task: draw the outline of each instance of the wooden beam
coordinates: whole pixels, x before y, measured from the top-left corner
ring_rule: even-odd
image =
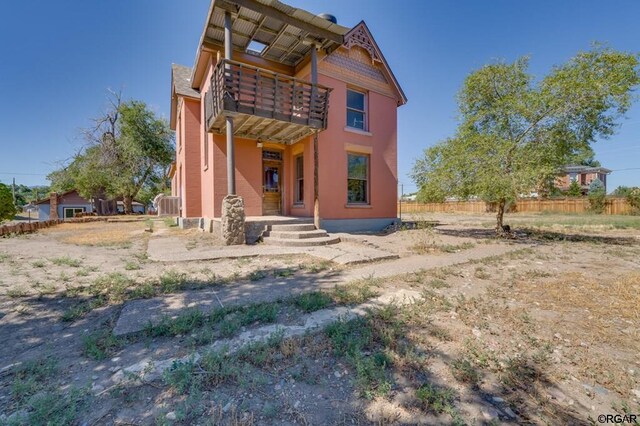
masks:
[[[225,0],[216,0],[213,7],[217,7],[225,11],[225,12],[229,12],[233,14],[237,14],[239,11],[240,7],[238,4],[234,4],[229,2]]]
[[[263,16],[261,20],[257,23],[254,23],[256,26],[251,35],[249,38],[249,40],[245,46],[244,45],[244,50],[246,50],[253,39],[257,33],[261,28],[267,17]],[[243,17],[238,19],[243,19],[244,21]]]
[[[279,39],[285,32],[287,26],[288,25],[284,24],[283,25],[272,42],[268,44],[261,54],[263,56],[264,56],[270,51],[273,46],[277,44],[277,42]]]
[[[282,22],[323,38],[328,39],[336,43],[341,44],[344,42],[343,36],[332,32],[296,18],[267,5],[262,4],[256,0],[233,0],[233,3],[262,14],[267,15]]]
[[[247,123],[252,116],[251,115],[247,115],[238,119],[238,123],[235,124],[235,129],[234,134],[238,134],[241,133],[241,130],[243,126]]]
[[[281,54],[280,60],[283,61],[290,55],[291,55],[294,50],[301,44],[306,36],[307,35],[304,35],[299,37],[297,42],[291,45],[289,49],[282,55]],[[303,55],[297,55],[303,57],[305,56]]]
[[[290,76],[293,76],[295,71],[293,66],[275,61],[265,58],[247,53],[238,49],[234,49],[234,57],[237,61],[249,64],[258,67],[267,69],[272,71]],[[216,41],[211,39],[205,39],[202,44],[204,51],[211,52],[223,52],[224,50],[223,46]]]

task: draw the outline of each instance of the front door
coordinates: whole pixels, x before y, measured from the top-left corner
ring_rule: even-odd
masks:
[[[271,161],[263,160],[263,215],[279,215],[283,212],[281,208],[282,200],[281,194],[282,188],[282,166],[281,161]]]

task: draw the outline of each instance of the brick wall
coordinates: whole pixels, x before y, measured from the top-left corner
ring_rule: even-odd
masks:
[[[59,218],[58,211],[58,195],[55,191],[50,194],[50,211],[49,218],[53,220],[57,219]]]

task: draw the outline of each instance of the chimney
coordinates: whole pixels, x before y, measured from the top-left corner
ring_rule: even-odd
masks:
[[[58,194],[55,192],[51,192],[50,195],[50,215],[49,219],[59,219],[58,212],[57,207],[58,209]]]

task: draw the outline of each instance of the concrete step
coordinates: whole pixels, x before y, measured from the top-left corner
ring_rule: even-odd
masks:
[[[328,236],[325,230],[313,230],[305,231],[268,231],[263,234],[264,237],[270,237],[284,239],[299,239],[320,238]]]
[[[290,247],[300,247],[321,246],[326,245],[335,244],[340,242],[340,238],[332,236],[328,236],[324,237],[314,238],[296,239],[292,239],[269,237],[265,237],[263,240],[265,244],[270,245],[274,245]]]
[[[304,231],[312,231],[316,229],[313,223],[298,223],[296,224],[276,224],[268,226],[268,230],[273,231],[291,232]]]

